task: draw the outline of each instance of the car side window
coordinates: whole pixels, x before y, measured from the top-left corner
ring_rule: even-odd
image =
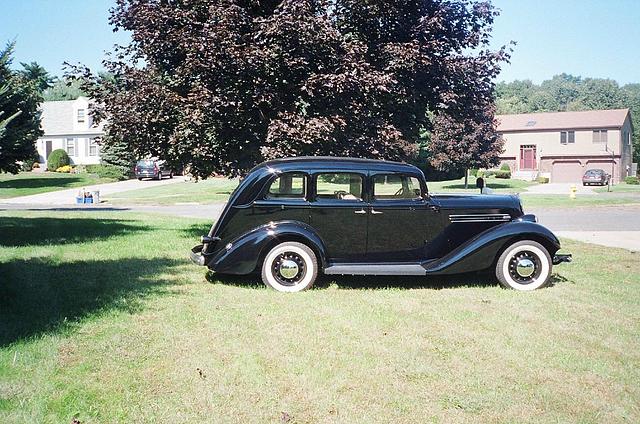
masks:
[[[290,198],[301,199],[305,198],[306,190],[305,175],[301,173],[286,173],[278,176],[270,185],[266,197],[271,199],[276,198]]]
[[[317,199],[357,200],[362,200],[363,194],[363,180],[362,175],[350,173],[322,173],[317,175],[316,180],[316,195]]]
[[[383,201],[386,200],[411,199],[420,199],[422,196],[420,182],[416,177],[394,174],[389,174],[387,175],[375,175],[373,179],[374,187],[374,199]]]

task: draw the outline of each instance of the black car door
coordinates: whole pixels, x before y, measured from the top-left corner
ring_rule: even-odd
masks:
[[[366,173],[357,171],[349,172],[327,172],[316,173],[313,178],[313,199],[311,203],[311,225],[324,242],[329,262],[361,262],[365,260],[367,231],[367,205],[364,200]]]
[[[426,259],[428,255],[427,246],[433,237],[440,218],[437,209],[426,200],[426,190],[418,176],[396,173],[372,173],[370,177],[371,198],[368,210],[369,220],[367,244],[367,260],[373,262],[415,262]]]

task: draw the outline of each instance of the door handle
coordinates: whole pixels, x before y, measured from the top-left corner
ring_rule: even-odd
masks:
[[[440,207],[436,205],[430,205],[429,208],[433,211],[438,212],[440,211]]]
[[[366,214],[366,211],[363,209],[359,210],[354,211],[355,214]]]
[[[375,209],[371,209],[371,214],[383,214],[383,212],[381,211],[376,211]]]

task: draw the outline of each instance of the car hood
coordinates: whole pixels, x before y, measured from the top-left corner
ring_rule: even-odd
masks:
[[[472,213],[509,213],[513,218],[522,216],[524,212],[518,195],[504,195],[482,194],[473,195],[467,194],[435,194],[430,196],[443,210],[463,210]]]

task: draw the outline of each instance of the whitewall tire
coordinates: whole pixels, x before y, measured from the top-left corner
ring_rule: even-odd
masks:
[[[496,269],[496,275],[501,284],[505,287],[523,291],[529,291],[544,287],[549,284],[551,278],[552,266],[552,259],[545,247],[534,241],[526,240],[517,242],[509,246],[501,255],[497,262]]]
[[[310,288],[315,281],[318,273],[317,259],[312,249],[304,244],[297,242],[284,242],[277,245],[268,252],[262,266],[262,281],[268,286],[278,291],[285,292],[298,292]]]

